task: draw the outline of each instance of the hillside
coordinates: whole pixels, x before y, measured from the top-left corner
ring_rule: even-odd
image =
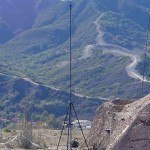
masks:
[[[101,0],[81,0],[73,2],[72,39],[73,63],[73,91],[83,95],[116,98],[114,97],[121,97],[132,98],[139,97],[138,92],[139,94],[140,85],[139,80],[131,78],[127,75],[125,68],[131,61],[129,57],[123,57],[123,58],[108,54],[103,54],[104,50],[112,46],[107,44],[114,44],[117,46],[121,46],[129,49],[128,54],[132,50],[138,50],[144,47],[145,32],[147,27],[147,18],[149,14],[149,2],[147,1],[142,2],[138,1],[120,1],[116,0],[114,1],[106,0],[105,2]],[[21,22],[16,22],[14,25],[4,12],[1,14],[1,18],[6,22],[14,34],[15,34],[17,30],[21,29],[22,31],[14,37],[8,37],[5,43],[0,46],[0,54],[1,64],[6,66],[1,68],[1,71],[5,70],[8,74],[12,74],[21,77],[28,77],[33,79],[38,82],[51,85],[63,90],[68,90],[68,74],[69,46],[69,3],[60,1],[49,0],[41,1],[36,1],[32,0],[28,1],[24,1],[24,6],[20,1],[14,0],[10,1],[1,1],[3,9],[0,11],[6,11],[5,7],[10,7],[13,12],[12,14],[13,20],[21,20]],[[23,6],[28,7],[28,11],[22,11],[24,10]],[[23,16],[29,19],[21,19],[21,16]],[[18,16],[16,11],[21,11]],[[137,18],[137,13],[142,17]],[[144,94],[148,94],[147,88]],[[130,91],[126,87],[130,86]]]
[[[45,106],[46,101],[51,105],[56,102],[60,107],[62,111],[66,103],[62,97],[68,96],[69,82],[69,3],[58,0],[1,0],[0,3],[1,8],[0,13],[0,73],[10,76],[17,77],[6,84],[1,84],[1,92],[2,94],[0,98],[4,104],[3,110],[7,103],[13,108],[4,110],[6,112],[12,111],[18,107],[17,105],[13,107],[11,102],[13,98],[14,103],[19,105],[19,110],[23,102],[28,102],[30,97],[31,104],[39,99],[38,104],[34,110],[46,108],[47,110],[52,106]],[[81,95],[84,97],[98,97],[95,99],[113,99],[118,98],[123,99],[135,99],[142,96],[141,86],[142,76],[142,65],[136,70],[137,64],[141,61],[141,57],[145,43],[145,35],[147,28],[147,22],[150,12],[149,8],[150,4],[148,0],[143,1],[137,0],[104,0],[79,0],[71,2],[73,6],[72,13],[72,56],[73,60],[72,67],[72,89],[74,93]],[[45,87],[41,86],[35,87],[35,84],[31,83],[27,86],[23,78],[27,78],[41,85],[46,85],[54,87],[54,91],[50,94]],[[150,86],[148,78],[147,79],[144,86],[144,96],[150,92]],[[18,83],[26,87],[31,90],[26,96],[26,88],[22,88],[18,92]],[[85,106],[96,108],[95,101],[85,103]],[[43,99],[38,93],[46,94],[47,96]],[[51,112],[55,114],[60,113],[64,114],[64,111],[60,112]],[[18,93],[22,93],[21,96],[17,97]],[[87,108],[85,115],[89,113]],[[146,75],[149,76],[148,69]],[[55,88],[60,89],[58,92]],[[92,110],[92,117],[94,112]]]
[[[65,115],[67,110],[69,97],[70,95],[64,91],[59,91],[43,85],[33,83],[29,80],[28,79],[24,79],[14,78],[2,75],[0,77],[0,98],[1,96],[0,103],[1,101],[0,110],[1,108],[0,115],[1,117],[12,118],[17,113],[24,113],[24,111],[26,111],[28,116],[30,117],[36,114],[37,116],[44,117],[48,117],[49,114],[53,114],[57,117],[61,117]],[[102,104],[103,100],[101,100],[97,98],[90,98],[77,96],[73,94],[72,99],[77,112],[80,118],[84,118],[93,119],[97,106]],[[82,110],[83,107],[87,109]]]
[[[150,142],[150,133],[149,135],[150,122],[149,113],[150,95],[147,95],[147,96],[135,102],[123,101],[116,100],[109,103],[105,103],[104,105],[100,107],[97,113],[97,115],[93,123],[93,125],[88,137],[89,143],[91,145],[95,145],[100,150],[104,149],[109,150],[128,150],[132,149],[137,150],[148,150],[150,145],[149,140]]]

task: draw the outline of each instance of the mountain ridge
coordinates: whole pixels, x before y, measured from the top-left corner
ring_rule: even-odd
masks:
[[[109,99],[121,98],[134,99],[141,97],[141,76],[142,70],[140,66],[140,73],[136,72],[136,76],[138,73],[138,78],[129,75],[129,72],[135,73],[136,67],[131,68],[126,66],[132,65],[135,61],[133,55],[137,53],[136,62],[143,52],[141,49],[144,47],[144,36],[147,26],[147,17],[150,11],[148,7],[149,1],[142,2],[133,0],[131,1],[108,0],[104,1],[100,0],[81,0],[71,2],[73,6],[72,13],[72,56],[73,60],[72,65],[72,90],[79,95],[87,95],[90,97],[105,97]],[[17,11],[22,11],[17,17],[16,12],[12,13],[12,17],[20,19],[20,15],[22,15],[26,18],[31,13],[30,19],[26,23],[24,19],[20,23],[16,22],[16,26],[7,21],[7,17],[1,16],[2,21],[6,22],[11,32],[15,34],[13,37],[7,39],[4,43],[0,45],[0,60],[1,58],[0,72],[20,78],[28,78],[38,83],[54,87],[67,92],[69,88],[69,6],[69,2],[64,2],[52,0],[39,1],[32,0],[23,2],[28,6],[31,2],[30,10],[23,12],[21,2],[17,0],[4,1],[3,10],[7,7],[10,8],[14,5],[10,11],[15,10],[14,7],[17,7]],[[144,96],[150,92],[150,86],[148,82],[146,82],[144,88]],[[117,48],[117,53],[113,50]],[[137,11],[139,15],[135,15]],[[15,32],[21,30],[17,33]]]

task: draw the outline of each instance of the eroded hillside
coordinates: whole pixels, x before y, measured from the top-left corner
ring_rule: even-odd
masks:
[[[111,103],[106,103],[102,106],[99,109],[88,138],[90,146],[91,145],[95,145],[98,149],[99,150],[131,150],[129,149],[136,150],[148,150],[150,146],[150,131],[149,133],[150,125],[150,116],[149,118],[150,110],[150,95],[147,96],[137,101],[133,102],[126,101],[124,102],[118,100],[114,101],[109,102]]]

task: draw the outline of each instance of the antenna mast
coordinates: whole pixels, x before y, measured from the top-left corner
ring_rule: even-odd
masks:
[[[68,125],[69,123],[68,128],[68,138],[67,142],[68,140],[67,145],[67,150],[68,150],[69,144],[70,146],[70,150],[72,150],[71,142],[72,140],[72,107],[71,109],[72,105],[72,43],[71,45],[72,41],[72,5],[70,0],[70,92],[69,107],[69,120]]]
[[[150,25],[150,15],[149,17],[148,24],[146,38],[146,43],[145,48],[144,59],[143,72],[142,86],[142,98],[144,95],[144,88],[145,74],[146,64],[146,60],[148,48],[149,35]]]
[[[70,0],[70,104],[72,101],[72,43],[71,45],[72,41],[72,5]]]
[[[70,22],[69,20],[70,24],[70,73],[69,71],[70,75],[70,83],[69,87],[70,91],[69,96],[70,94],[69,100],[69,104],[66,115],[64,121],[63,127],[62,128],[61,133],[57,147],[57,150],[58,150],[60,143],[63,131],[65,128],[66,126],[68,130],[67,137],[67,150],[72,150],[72,148],[76,148],[74,146],[74,142],[78,145],[79,143],[77,141],[73,141],[72,138],[72,118],[73,112],[78,122],[79,127],[81,131],[83,138],[88,150],[89,150],[89,148],[85,137],[80,123],[79,120],[79,119],[74,106],[72,102],[72,4],[70,0]]]

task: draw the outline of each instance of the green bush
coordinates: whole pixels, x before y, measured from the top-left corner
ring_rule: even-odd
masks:
[[[11,130],[7,128],[6,127],[3,131],[7,133],[10,132],[11,132]]]

